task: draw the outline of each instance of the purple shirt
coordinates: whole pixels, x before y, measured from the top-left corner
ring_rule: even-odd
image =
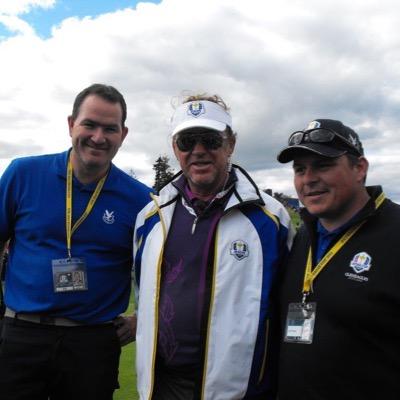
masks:
[[[200,362],[201,329],[202,325],[205,301],[208,297],[207,291],[209,287],[206,282],[209,265],[211,265],[213,255],[210,251],[214,242],[214,237],[217,224],[222,215],[228,196],[226,195],[219,199],[206,203],[195,198],[186,184],[186,180],[182,177],[176,184],[183,197],[178,199],[167,239],[163,258],[161,282],[159,309],[158,355],[165,365],[176,367],[190,365],[195,365]]]

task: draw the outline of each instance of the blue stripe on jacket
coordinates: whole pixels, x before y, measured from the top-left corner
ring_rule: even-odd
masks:
[[[134,261],[135,271],[135,278],[138,285],[140,285],[140,279],[141,263],[143,250],[145,246],[146,241],[149,234],[157,223],[160,223],[160,217],[157,212],[146,219],[143,225],[138,228],[136,232],[136,237],[138,241],[142,241],[140,247],[136,253],[136,256]]]
[[[271,394],[271,398],[274,398],[276,389],[277,369],[277,362],[279,338],[279,334],[274,325],[278,325],[277,316],[274,310],[276,302],[270,298],[271,290],[276,279],[277,271],[279,264],[284,258],[288,251],[287,247],[288,229],[281,224],[277,225],[275,221],[264,212],[262,208],[244,207],[242,211],[253,225],[257,232],[261,242],[264,269],[263,276],[258,333],[256,342],[248,388],[245,398],[249,398],[256,393],[262,393],[266,391]],[[273,316],[273,325],[269,329],[267,355],[264,372],[262,376],[261,375],[267,340],[266,335],[266,322]],[[270,346],[275,343],[276,345]]]

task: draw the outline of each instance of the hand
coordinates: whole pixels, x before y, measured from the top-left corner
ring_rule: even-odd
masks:
[[[119,316],[114,320],[114,324],[117,328],[117,334],[119,338],[121,346],[124,346],[135,340],[136,336],[136,330],[137,320],[136,315],[127,317]]]

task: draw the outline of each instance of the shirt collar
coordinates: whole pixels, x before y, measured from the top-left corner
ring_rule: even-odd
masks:
[[[186,177],[182,174],[176,181],[172,182],[172,184],[181,194],[185,199],[191,203],[198,199],[195,194],[191,191]],[[238,179],[236,174],[234,170],[232,169],[229,174],[227,182],[224,190],[216,194],[210,201],[219,198],[225,197],[226,194],[231,190],[232,186],[236,183]]]
[[[57,154],[56,165],[55,169],[58,176],[65,180],[67,175],[67,164],[69,155],[72,148],[64,152]],[[118,175],[119,169],[112,163],[106,180],[102,189],[102,191],[107,190],[112,190],[118,187],[119,173]],[[73,180],[74,185],[80,185],[83,190],[94,191],[97,185],[97,182],[91,183],[86,185],[82,184],[74,177]]]

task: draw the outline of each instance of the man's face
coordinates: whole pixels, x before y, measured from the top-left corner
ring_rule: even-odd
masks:
[[[206,141],[204,144],[201,139],[197,141],[192,149],[187,151],[180,150],[174,139],[173,146],[175,154],[183,172],[188,181],[189,186],[194,193],[206,195],[216,194],[223,186],[227,177],[227,172],[228,160],[234,149],[235,142],[234,137],[222,138],[222,145],[215,149],[209,148]],[[195,132],[186,132],[181,135],[195,135],[198,139],[202,136]],[[220,135],[217,132],[209,131],[203,134],[206,135]]]
[[[344,219],[352,216],[354,211],[358,211],[359,202],[364,192],[364,179],[367,173],[368,163],[364,157],[360,157],[355,165],[352,165],[346,155],[335,158],[324,157],[308,153],[294,158],[293,164],[294,174],[294,183],[299,199],[307,209],[309,213],[319,218],[332,221]]]
[[[72,144],[73,148],[72,155],[74,170],[79,173],[79,170],[96,173],[105,172],[109,167],[111,160],[113,159],[127,134],[128,129],[122,126],[122,111],[120,103],[111,103],[96,95],[88,95],[81,104],[77,118],[68,117],[69,132],[72,139]]]

